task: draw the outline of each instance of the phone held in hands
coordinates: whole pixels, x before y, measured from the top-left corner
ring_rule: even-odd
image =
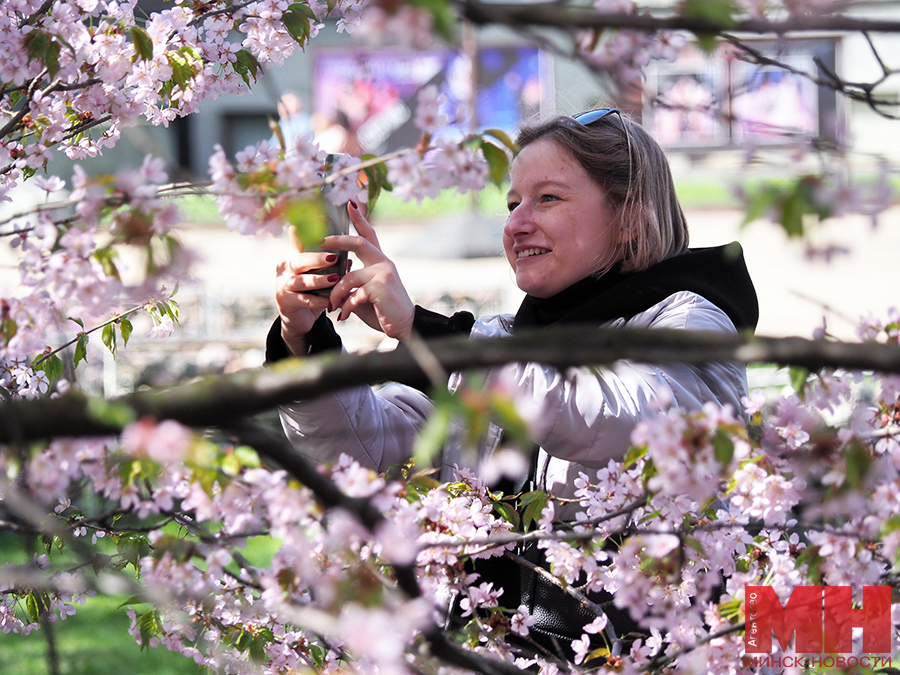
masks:
[[[335,204],[326,197],[332,188],[331,183],[321,187],[326,221],[326,229],[325,236],[349,234],[350,221],[347,209],[347,203]],[[336,273],[343,277],[348,269],[348,251],[326,250],[338,255],[337,263],[328,267],[312,270],[311,274],[331,275]],[[305,292],[322,296],[330,296],[333,286],[325,288],[311,290]],[[330,168],[343,155],[337,154],[329,154],[326,159],[326,163]],[[312,251],[321,251],[325,250],[318,247],[308,247]]]

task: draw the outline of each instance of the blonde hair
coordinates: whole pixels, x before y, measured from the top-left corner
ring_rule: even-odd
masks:
[[[516,140],[520,148],[543,139],[555,142],[567,152],[603,190],[615,216],[614,225],[622,229],[621,245],[617,256],[600,274],[620,260],[622,272],[640,271],[668,258],[684,253],[688,250],[689,234],[685,218],[676,194],[669,164],[662,149],[643,127],[623,114],[617,112],[585,125],[568,116],[560,116],[526,125],[519,129]]]

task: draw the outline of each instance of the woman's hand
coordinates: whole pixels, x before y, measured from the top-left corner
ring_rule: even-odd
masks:
[[[276,292],[275,297],[281,320],[281,335],[290,352],[296,356],[306,355],[305,337],[319,316],[329,305],[329,298],[304,292],[315,289],[332,287],[338,280],[338,274],[326,275],[310,273],[315,270],[331,266],[338,260],[336,254],[327,252],[304,252],[298,249],[290,258],[279,263],[276,268]]]
[[[382,252],[374,229],[352,201],[348,208],[349,215],[359,236],[339,235],[327,237],[322,244],[322,248],[352,251],[362,264],[362,268],[348,273],[335,286],[330,297],[332,308],[340,308],[339,321],[344,320],[352,313],[356,315],[372,328],[383,332],[389,337],[405,342],[409,339],[412,330],[414,315],[414,306],[401,281],[394,263]]]

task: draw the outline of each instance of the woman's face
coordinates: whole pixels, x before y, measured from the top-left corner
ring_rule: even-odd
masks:
[[[509,215],[503,234],[504,247],[508,261],[515,273],[517,286],[528,294],[540,298],[550,297],[592,274],[604,265],[615,261],[617,240],[612,223],[612,213],[603,190],[561,146],[551,140],[541,139],[526,146],[514,160],[511,170],[511,184],[507,199]]]

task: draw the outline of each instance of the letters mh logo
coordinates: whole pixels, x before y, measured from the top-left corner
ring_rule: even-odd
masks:
[[[745,653],[771,653],[773,632],[783,650],[787,649],[791,637],[796,633],[796,653],[848,653],[852,651],[852,631],[854,627],[863,629],[863,651],[868,654],[892,652],[891,589],[887,586],[863,586],[863,601],[861,609],[852,607],[852,586],[795,586],[786,606],[782,606],[774,590],[768,586],[745,586]]]

